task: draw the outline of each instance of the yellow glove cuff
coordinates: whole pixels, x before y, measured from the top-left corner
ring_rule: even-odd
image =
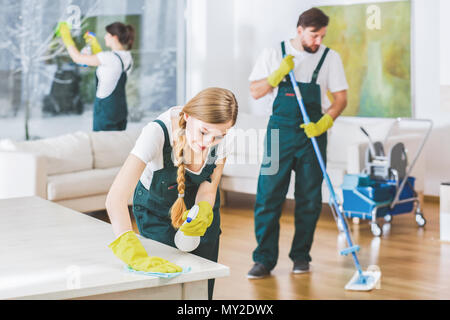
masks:
[[[212,211],[212,208],[209,202],[205,201],[200,201],[198,204],[199,207],[204,210]]]
[[[200,201],[197,205],[199,206],[199,210],[201,210],[203,212],[208,212],[212,211],[212,208],[208,201]],[[183,213],[182,218],[183,222],[184,221],[186,220],[189,213],[189,210],[187,210]]]
[[[134,233],[135,232],[131,230],[126,232],[125,232],[120,235],[112,242],[107,246],[114,251],[121,241],[125,241],[129,239],[137,239],[136,234]]]
[[[323,132],[327,131],[329,129],[333,126],[334,122],[332,117],[327,113],[326,112],[318,122],[318,126],[322,129],[324,129]]]
[[[285,76],[286,75],[284,75],[276,70],[267,78],[267,82],[274,88],[278,86],[281,81],[282,81]]]

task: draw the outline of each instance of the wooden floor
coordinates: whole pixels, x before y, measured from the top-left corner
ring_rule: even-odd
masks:
[[[366,220],[358,225],[349,224],[352,230],[353,240],[362,247],[358,256],[363,269],[373,266],[378,266],[382,272],[380,288],[369,292],[353,292],[344,290],[344,286],[351,278],[355,271],[352,256],[340,256],[339,250],[346,247],[346,239],[338,231],[333,217],[328,206],[324,206],[317,227],[311,254],[311,273],[296,275],[291,274],[292,263],[288,256],[294,232],[293,201],[289,200],[285,203],[282,214],[279,246],[280,252],[277,265],[269,278],[254,280],[247,279],[246,274],[253,264],[252,253],[256,245],[253,226],[253,216],[254,196],[233,193],[228,195],[228,204],[221,210],[222,228],[219,262],[230,267],[231,277],[216,280],[214,299],[439,299],[450,299],[450,243],[439,241],[439,202],[425,202],[422,206],[427,223],[424,228],[418,228],[413,214],[396,215],[390,224],[384,224],[384,235],[379,238],[373,236]]]
[[[450,299],[450,243],[439,241],[439,202],[424,202],[422,206],[427,223],[424,229],[418,227],[412,213],[395,216],[391,224],[384,224],[384,235],[379,238],[373,237],[368,224],[365,220],[358,225],[350,224],[354,241],[362,247],[358,256],[364,270],[370,266],[378,266],[382,272],[380,288],[369,292],[353,292],[344,290],[344,286],[351,278],[355,271],[352,257],[339,255],[339,250],[346,247],[345,238],[338,233],[336,225],[328,206],[324,206],[316,231],[312,251],[311,273],[296,275],[291,274],[292,264],[288,256],[294,231],[293,216],[293,200],[286,201],[282,214],[279,246],[280,246],[278,263],[269,278],[254,280],[247,279],[246,274],[253,264],[252,253],[256,245],[253,226],[253,216],[254,196],[231,193],[228,197],[227,205],[221,209],[222,231],[219,255],[219,263],[229,266],[231,273],[230,277],[218,279],[215,286],[214,299],[286,300],[299,299]]]

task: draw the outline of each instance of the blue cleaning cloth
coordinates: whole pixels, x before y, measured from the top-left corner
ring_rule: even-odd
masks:
[[[167,273],[151,272],[137,271],[133,269],[129,266],[125,266],[125,270],[132,273],[136,273],[142,275],[150,276],[154,276],[162,278],[172,278],[177,276],[183,274],[187,273],[191,271],[191,267],[182,267],[182,272],[174,273]]]

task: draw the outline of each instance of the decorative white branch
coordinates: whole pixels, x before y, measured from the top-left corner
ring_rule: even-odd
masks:
[[[0,35],[0,50],[7,50],[11,55],[13,64],[12,69],[13,74],[22,73],[22,107],[25,112],[25,119],[26,137],[28,140],[28,122],[32,106],[29,104],[36,100],[35,96],[40,89],[39,82],[39,77],[42,76],[60,83],[71,83],[66,80],[55,79],[43,66],[43,62],[62,56],[67,55],[65,48],[60,39],[55,39],[54,28],[47,35],[42,23],[45,1],[41,0],[22,0],[20,3],[13,0],[3,0],[1,8],[3,12],[8,12],[7,16],[10,23],[6,23],[5,29]],[[98,0],[90,1],[82,22],[82,26],[87,18],[91,17],[93,12],[98,8]],[[61,12],[57,21],[66,21],[69,13],[65,10],[72,4],[72,0],[66,0],[62,5],[63,11]],[[18,17],[18,20],[12,21],[12,17]]]

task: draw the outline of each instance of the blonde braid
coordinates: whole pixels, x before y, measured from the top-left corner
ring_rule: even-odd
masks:
[[[175,144],[175,153],[178,170],[177,169],[178,198],[172,206],[170,211],[171,215],[172,225],[176,228],[180,227],[184,221],[182,219],[183,213],[187,210],[184,199],[185,189],[185,168],[187,164],[185,160],[184,149],[187,143],[186,132],[186,121],[184,117],[185,114],[192,118],[194,118],[210,124],[225,124],[231,122],[231,127],[236,123],[238,111],[238,105],[235,97],[233,93],[225,88],[206,88],[200,92],[187,103],[182,109],[179,116],[179,132]]]
[[[176,155],[178,170],[177,169],[178,198],[175,202],[171,208],[171,216],[172,224],[175,228],[179,228],[183,223],[182,217],[184,212],[186,211],[186,207],[184,199],[185,189],[185,170],[184,149],[186,142],[185,130],[186,128],[186,122],[184,118],[184,113],[182,112],[180,113],[179,126],[180,130],[178,136],[175,146]]]

